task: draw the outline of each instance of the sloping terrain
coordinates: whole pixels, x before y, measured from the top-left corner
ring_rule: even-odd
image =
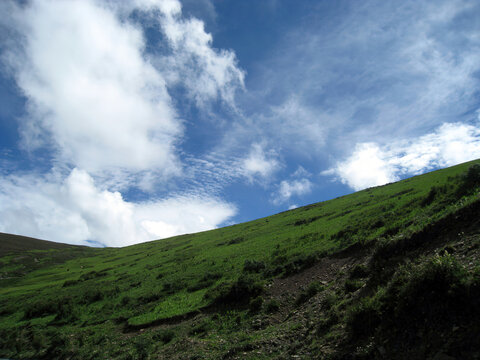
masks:
[[[0,357],[14,358],[131,359],[325,359],[425,359],[480,359],[480,315],[479,213],[480,165],[475,161],[246,223],[206,232],[192,234],[116,249],[73,248],[27,251],[34,263],[23,264],[15,254],[0,257]]]
[[[0,232],[0,256],[4,256],[10,253],[17,253],[25,251],[34,250],[64,249],[70,248],[74,247],[71,245],[36,239],[34,238],[16,235],[3,233]]]

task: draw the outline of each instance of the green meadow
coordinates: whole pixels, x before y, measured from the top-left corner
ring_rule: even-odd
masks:
[[[210,231],[173,237],[122,248],[63,247],[39,250],[4,248],[0,260],[0,356],[15,359],[67,358],[76,359],[160,359],[164,358],[193,359],[228,358],[279,359],[299,354],[299,358],[341,358],[342,350],[337,346],[353,346],[358,357],[372,358],[395,349],[394,345],[377,345],[376,330],[396,337],[393,326],[382,322],[381,311],[395,311],[386,305],[398,300],[393,294],[415,292],[409,288],[419,274],[454,270],[460,284],[470,292],[478,291],[478,239],[466,219],[470,244],[475,249],[467,255],[468,263],[446,253],[435,264],[433,251],[459,239],[433,240],[431,248],[423,248],[430,237],[419,236],[439,224],[448,224],[452,231],[461,232],[449,218],[472,212],[479,200],[480,173],[478,160],[382,186],[371,188],[331,200],[306,206],[253,221]],[[323,282],[313,281],[314,269],[321,273],[320,264],[330,261],[334,264],[347,256],[350,260]],[[278,284],[298,278],[300,285],[290,289],[290,298],[280,297],[274,289]],[[314,323],[309,339],[296,344],[288,335],[302,332]],[[287,349],[274,340],[286,336]],[[313,280],[301,277],[310,271]],[[435,239],[441,238],[442,231],[435,231]],[[463,331],[458,323],[457,335]],[[381,262],[394,257],[392,262]]]

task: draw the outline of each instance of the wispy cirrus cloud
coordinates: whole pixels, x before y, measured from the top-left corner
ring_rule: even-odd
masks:
[[[368,142],[372,139],[386,141],[397,137],[420,136],[447,122],[473,119],[472,109],[478,108],[477,93],[480,87],[477,74],[480,69],[480,30],[474,16],[480,9],[476,1],[440,1],[433,3],[422,1],[406,1],[398,3],[371,0],[361,2],[347,1],[341,11],[336,7],[326,3],[311,5],[310,15],[303,19],[303,25],[286,29],[284,38],[273,51],[274,55],[249,73],[252,92],[246,94],[246,101],[252,104],[254,124],[263,129],[268,125],[271,129],[294,128],[277,142],[277,147],[288,148],[290,144],[303,140],[302,156],[321,155],[327,150],[330,156],[342,155],[350,151],[360,142]],[[302,128],[311,130],[300,135]]]

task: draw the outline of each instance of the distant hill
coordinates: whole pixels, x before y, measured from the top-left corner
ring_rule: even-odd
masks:
[[[12,252],[20,252],[32,250],[40,250],[59,249],[63,249],[72,248],[74,245],[65,244],[28,237],[18,235],[3,233],[0,232],[0,257]]]
[[[206,359],[265,359],[393,360],[416,359],[441,360],[480,359],[480,160],[477,160],[274,215],[242,224],[119,248],[99,248],[77,247],[31,239],[19,242],[19,236],[4,242],[3,248],[23,252],[0,257],[0,358],[19,359]]]

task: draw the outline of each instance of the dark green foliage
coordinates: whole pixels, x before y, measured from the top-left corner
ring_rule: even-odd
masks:
[[[307,288],[302,291],[301,291],[296,300],[296,304],[297,306],[302,304],[309,300],[309,299],[313,297],[318,293],[324,290],[324,286],[317,281],[312,281]]]
[[[29,303],[25,306],[24,315],[24,319],[31,319],[45,316],[49,315],[56,314],[59,306],[59,299],[42,299],[44,300],[39,300]]]
[[[298,226],[305,225],[309,224],[321,218],[320,216],[316,216],[314,217],[309,218],[305,219],[302,219],[295,221],[294,226]]]
[[[228,241],[228,245],[232,245],[241,243],[241,242],[245,241],[245,238],[243,237],[236,237]]]
[[[363,264],[356,264],[352,269],[350,272],[349,277],[351,279],[359,279],[367,277],[369,274],[369,270],[367,266]]]
[[[77,320],[77,318],[75,312],[75,307],[73,303],[70,299],[64,299],[63,301],[59,302],[59,304],[54,321],[55,325],[63,324],[67,324]]]
[[[175,293],[185,288],[185,284],[182,281],[178,280],[173,280],[171,281],[165,282],[163,285],[163,292],[168,295],[174,294]]]
[[[165,344],[166,344],[172,341],[175,337],[176,336],[174,331],[170,329],[159,329],[153,334],[152,338],[156,341],[160,341]]]
[[[258,297],[252,299],[249,304],[249,310],[254,313],[259,312],[262,308],[264,301],[263,297],[259,296],[256,296]]]
[[[422,200],[421,205],[423,207],[430,205],[434,200],[437,195],[438,190],[437,187],[432,187],[427,196]]]
[[[151,292],[138,297],[137,300],[137,304],[147,304],[153,302],[159,301],[163,297],[161,292]],[[131,298],[127,296],[127,297],[122,298],[122,304],[125,300],[126,304],[127,304],[131,302]]]
[[[87,288],[87,289],[83,294],[81,298],[81,303],[85,304],[89,304],[102,300],[104,296],[103,291],[97,288]]]
[[[344,285],[344,289],[346,293],[350,293],[355,291],[362,287],[363,286],[363,282],[359,280],[348,278],[347,280],[346,278]]]
[[[70,321],[75,319],[72,301],[71,297],[64,297],[62,298],[55,298],[39,300],[29,303],[25,308],[24,315],[24,319],[30,320],[31,319],[38,318],[50,315],[55,315],[55,321]]]
[[[265,311],[268,313],[272,313],[277,312],[280,308],[280,304],[274,299],[273,299],[269,301],[265,304]]]
[[[244,272],[249,273],[259,273],[266,268],[266,267],[265,263],[260,261],[246,259],[244,264],[243,269]]]
[[[272,263],[277,266],[266,272],[272,275],[278,275],[282,274],[285,278],[286,277],[296,274],[304,270],[313,266],[317,262],[318,258],[318,254],[301,254],[289,259],[283,256],[279,256],[275,258]]]
[[[123,296],[120,302],[120,303],[122,306],[126,306],[132,302],[132,298],[129,296]]]
[[[68,280],[63,283],[63,287],[67,287],[75,285],[79,283],[81,281],[77,280]]]
[[[208,272],[196,283],[187,287],[187,292],[192,292],[206,288],[207,288],[213,285],[216,281],[222,277],[222,274],[218,272]]]
[[[250,299],[259,295],[263,290],[263,285],[257,278],[249,275],[241,275],[237,280],[232,283],[222,283],[216,287],[208,291],[205,295],[205,299],[217,305],[226,305],[238,303],[248,303]]]
[[[200,323],[194,326],[190,329],[189,334],[192,335],[197,336],[206,334],[212,327],[212,322],[208,319],[203,319]]]
[[[468,169],[465,175],[462,176],[457,192],[458,196],[463,196],[468,195],[472,193],[480,187],[480,164],[472,164]]]
[[[351,337],[356,338],[368,337],[374,335],[378,337],[379,341],[384,338],[395,339],[396,346],[407,347],[427,341],[432,346],[441,346],[442,338],[439,334],[449,334],[452,330],[452,324],[470,324],[470,331],[477,331],[479,327],[477,321],[480,315],[480,291],[479,274],[470,274],[457,262],[453,256],[447,254],[443,256],[437,256],[430,260],[419,265],[405,265],[398,270],[385,288],[379,288],[373,296],[364,298],[356,305],[350,309],[347,318],[347,323]],[[417,334],[423,334],[422,340]]]
[[[350,334],[353,338],[368,337],[372,335],[381,322],[381,317],[382,315],[381,310],[382,304],[378,297],[379,296],[374,296],[361,299],[361,301],[350,309],[346,318],[346,322],[350,332]]]
[[[80,276],[79,280],[81,281],[85,281],[98,278],[106,275],[106,272],[103,272],[91,271]]]

